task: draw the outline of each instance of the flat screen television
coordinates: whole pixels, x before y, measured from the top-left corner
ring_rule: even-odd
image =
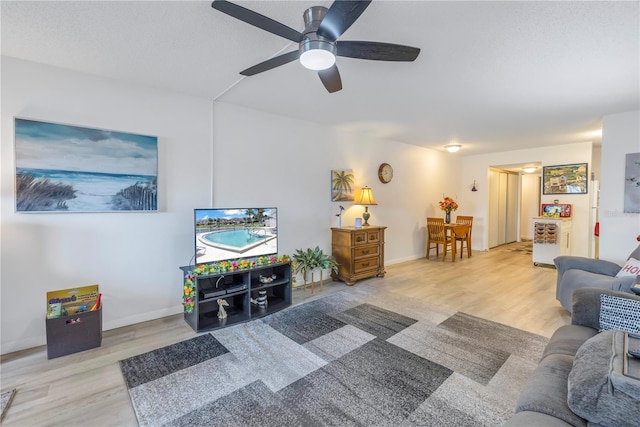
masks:
[[[278,253],[278,244],[277,208],[208,208],[204,209],[194,209],[195,251],[195,264],[212,263],[228,260],[257,257]]]

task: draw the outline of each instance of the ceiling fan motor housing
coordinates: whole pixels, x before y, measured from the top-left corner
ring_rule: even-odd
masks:
[[[309,8],[303,13],[303,17],[305,24],[305,28],[303,32],[305,34],[309,32],[315,32],[320,25],[328,10],[328,9],[322,6],[314,6]]]
[[[334,56],[336,56],[337,52],[335,41],[328,39],[317,34],[317,30],[319,27],[328,10],[327,8],[320,6],[314,6],[309,8],[304,12],[303,17],[305,24],[305,28],[303,32],[304,36],[299,45],[300,54],[312,50],[316,50],[318,49],[330,52]]]

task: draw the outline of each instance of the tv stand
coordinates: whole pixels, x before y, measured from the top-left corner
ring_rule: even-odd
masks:
[[[195,276],[194,280],[195,288],[195,306],[191,313],[184,312],[184,320],[197,332],[201,332],[220,328],[247,321],[273,313],[291,305],[292,299],[291,291],[292,287],[291,264],[287,263],[271,264],[254,268],[214,274]],[[251,299],[257,299],[259,291],[266,290],[267,298],[267,303],[264,307],[251,303]],[[224,299],[229,305],[224,307],[228,317],[222,319],[218,318],[218,299]],[[195,266],[185,266],[180,268],[185,275],[191,272]],[[271,278],[275,276],[270,283],[261,283],[260,276]]]

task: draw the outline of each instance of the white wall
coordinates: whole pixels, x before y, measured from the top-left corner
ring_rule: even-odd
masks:
[[[520,176],[521,180],[520,228],[520,238],[523,239],[533,240],[534,234],[534,222],[533,217],[540,215],[540,205],[538,202],[541,192],[540,184],[541,174],[539,169],[537,173],[523,174]]]
[[[193,252],[193,208],[204,207],[275,205],[279,208],[280,253],[290,253],[297,248],[318,246],[330,253],[330,227],[334,225],[339,203],[330,202],[330,170],[353,168],[357,186],[370,185],[379,205],[370,207],[372,224],[387,225],[385,252],[387,264],[424,257],[424,220],[427,216],[443,214],[436,206],[443,193],[454,194],[460,189],[458,156],[337,130],[222,103],[211,104],[208,100],[183,96],[170,92],[137,86],[4,57],[2,61],[1,91],[0,234],[1,354],[45,344],[46,291],[97,283],[103,293],[103,329],[109,329],[181,312],[182,274],[177,267],[188,264]],[[70,124],[159,136],[159,213],[84,213],[15,214],[14,175],[13,116]],[[377,168],[383,161],[393,165],[395,173],[393,181],[385,186],[377,180]],[[345,203],[344,225],[352,224],[365,208]]]
[[[544,147],[463,157],[461,171],[462,183],[470,183],[475,180],[480,191],[474,192],[464,191],[460,199],[462,203],[468,206],[474,216],[474,229],[472,246],[474,250],[488,250],[488,237],[487,220],[489,196],[488,189],[488,168],[491,166],[522,163],[539,162],[544,166],[578,163],[591,163],[592,142],[584,143],[570,144],[551,147]],[[559,199],[560,203],[573,203],[572,233],[571,242],[573,255],[588,256],[588,238],[590,230],[589,221],[590,210],[589,205],[589,195],[570,194],[572,195],[541,195],[541,203],[552,203],[554,199]]]
[[[335,215],[340,204],[346,208],[342,220],[343,225],[353,225],[356,217],[361,217],[364,207],[352,203],[330,202],[331,169],[350,169],[354,170],[356,189],[366,185],[371,186],[378,205],[369,207],[371,225],[386,225],[385,263],[390,264],[425,256],[425,217],[435,215],[444,216],[436,207],[443,193],[454,194],[459,184],[457,174],[450,172],[458,169],[458,158],[447,153],[425,149],[406,144],[377,140],[370,137],[320,126],[314,123],[296,120],[218,102],[214,108],[214,203],[216,207],[254,205],[261,204],[278,207],[281,253],[292,253],[295,249],[319,246],[327,253],[331,252],[331,228],[336,226]],[[391,164],[394,169],[394,179],[388,184],[381,184],[377,176],[378,166],[384,162]]]
[[[589,175],[594,177],[594,180],[599,181],[601,176],[601,169],[602,149],[602,145],[594,145],[592,151],[592,165]]]
[[[0,278],[1,306],[1,353],[45,344],[46,291],[97,283],[103,293],[103,328],[108,329],[181,312],[181,273],[177,266],[188,264],[192,248],[192,221],[194,205],[209,205],[211,198],[211,104],[209,100],[183,96],[164,91],[132,86],[55,68],[3,57],[1,83],[1,199],[0,213],[1,239],[0,256],[2,267]],[[15,175],[13,129],[13,116],[157,136],[159,149],[159,213],[15,213]]]
[[[600,258],[609,260],[622,264],[637,245],[636,236],[640,235],[640,213],[624,213],[625,161],[625,154],[640,152],[640,110],[608,116],[603,117],[603,129],[600,186]]]

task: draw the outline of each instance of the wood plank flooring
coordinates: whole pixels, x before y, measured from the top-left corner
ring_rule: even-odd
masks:
[[[0,359],[1,391],[17,388],[17,393],[3,420],[2,426],[137,426],[137,420],[117,361],[197,336],[179,315],[156,320],[104,332],[102,347],[47,361],[45,346],[4,355]],[[512,252],[515,243],[483,252],[474,252],[472,258],[443,262],[434,256],[429,260],[423,259],[387,266],[387,277],[359,281],[355,286],[371,286],[546,336],[550,336],[556,328],[570,322],[570,316],[555,299],[556,270],[552,268],[533,266],[531,256],[521,252]],[[294,303],[350,288],[339,282],[327,282],[322,292],[298,289],[294,290]]]

